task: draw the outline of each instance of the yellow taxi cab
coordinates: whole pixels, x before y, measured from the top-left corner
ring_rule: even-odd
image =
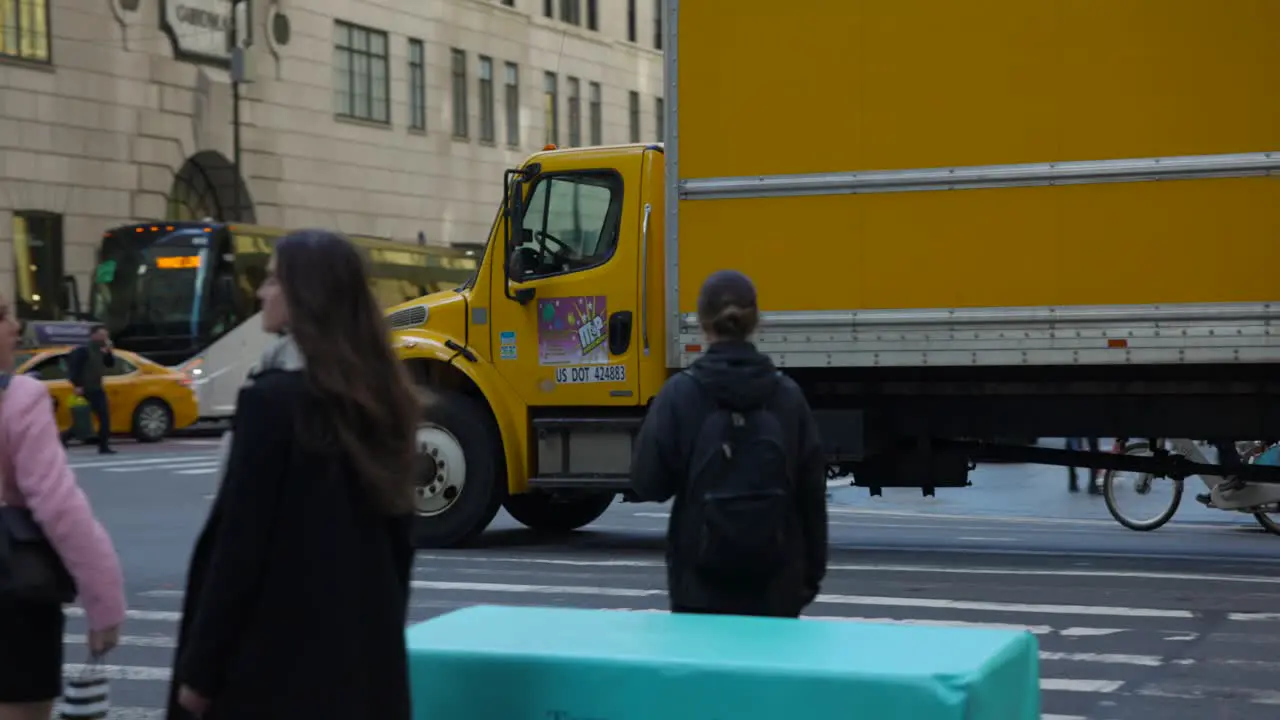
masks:
[[[142,442],[158,442],[174,431],[191,425],[198,419],[198,402],[190,380],[184,373],[163,366],[130,352],[114,349],[114,367],[106,368],[103,385],[108,400],[112,434],[130,434]],[[67,378],[67,359],[74,346],[40,348],[19,353],[17,373],[35,376],[45,383],[54,399],[58,428],[65,432],[72,424],[68,401],[73,395],[73,389]]]

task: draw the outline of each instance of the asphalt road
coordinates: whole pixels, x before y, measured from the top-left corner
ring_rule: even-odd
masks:
[[[1027,628],[1036,635],[1040,648],[1043,718],[1105,720],[1268,720],[1280,713],[1280,692],[1271,673],[1280,670],[1280,537],[1267,536],[1249,519],[1190,508],[1159,532],[1137,533],[1118,527],[1107,515],[1100,498],[1066,493],[1063,471],[1005,465],[977,471],[973,488],[940,491],[937,499],[901,492],[873,500],[857,489],[833,491],[831,569],[821,597],[808,611],[815,621],[864,620],[905,624]],[[214,488],[213,440],[180,440],[157,446],[122,445],[120,455],[103,458],[82,447],[73,449],[73,465],[117,545],[126,569],[131,607],[121,646],[109,659],[115,720],[161,718],[187,557]],[[588,530],[558,541],[534,537],[504,515],[476,549],[419,554],[411,616],[414,622],[473,604],[509,604],[661,611],[665,606],[662,546],[666,507],[619,504]],[[84,662],[84,620],[73,611],[68,630],[67,662]]]

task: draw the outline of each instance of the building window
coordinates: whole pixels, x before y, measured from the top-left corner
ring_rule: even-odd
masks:
[[[543,0],[543,13],[545,17],[550,18],[554,18],[554,0]]]
[[[389,124],[389,77],[386,33],[342,22],[335,21],[336,36],[334,53],[335,75],[335,101],[337,115]]]
[[[627,40],[631,42],[637,42],[637,0],[627,0]]]
[[[665,110],[663,98],[659,97],[655,99],[655,124],[657,139],[658,142],[663,142],[665,133]]]
[[[560,12],[560,20],[567,23],[577,25],[581,25],[581,0],[559,0]]]
[[[556,144],[558,140],[558,118],[558,83],[557,74],[550,72],[544,72],[544,124],[546,131],[545,144]]]
[[[468,109],[466,81],[466,51],[451,48],[452,101],[453,123],[453,135],[458,138],[467,138],[469,134]]]
[[[57,214],[35,211],[14,211],[12,223],[17,317],[26,320],[63,320],[63,312],[72,309],[75,304],[74,299],[63,296],[67,287],[63,281],[63,217]]]
[[[520,124],[519,79],[518,66],[514,63],[507,62],[505,66],[505,94],[504,99],[505,105],[507,144],[512,147],[518,147],[520,143]]]
[[[586,0],[586,26],[589,30],[598,31],[599,27],[598,4],[597,0]]]
[[[50,62],[50,39],[48,15],[49,9],[49,0],[0,0],[0,55],[38,62]]]
[[[632,90],[629,94],[629,141],[633,143],[640,143],[640,98],[639,93]]]
[[[590,145],[598,146],[603,144],[602,135],[602,91],[600,83],[592,81],[589,85],[589,109]]]
[[[484,56],[479,57],[479,83],[480,119],[480,140],[486,142],[494,142],[496,138],[493,77],[493,62],[491,58]]]
[[[409,125],[411,129],[422,130],[426,129],[425,82],[425,55],[423,41],[415,39],[409,39]]]
[[[569,136],[568,144],[572,147],[581,146],[581,111],[580,82],[578,78],[568,76],[567,80],[568,90],[568,96],[567,100],[568,106]]]
[[[663,50],[663,18],[665,7],[665,0],[653,0],[654,16],[653,20],[654,26],[654,32],[653,45],[655,49]]]

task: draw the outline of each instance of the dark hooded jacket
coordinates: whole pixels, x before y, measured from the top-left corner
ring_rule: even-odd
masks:
[[[748,342],[717,341],[685,372],[671,377],[653,400],[634,447],[631,486],[641,500],[663,502],[674,497],[667,540],[668,585],[672,609],[742,614],[795,616],[814,599],[825,574],[827,559],[827,522],[825,461],[815,421],[804,395],[794,381],[777,371],[769,358]],[[792,460],[796,519],[799,530],[788,549],[791,559],[783,573],[763,589],[749,591],[717,585],[695,571],[689,559],[691,549],[681,547],[682,528],[692,444],[702,424],[717,407],[717,402],[733,409],[749,409],[765,404],[778,418],[784,430],[792,431],[789,453]]]

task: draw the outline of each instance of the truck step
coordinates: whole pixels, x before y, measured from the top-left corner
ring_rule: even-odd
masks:
[[[532,420],[532,425],[535,431],[551,432],[564,431],[634,432],[638,431],[643,419],[638,417],[554,417],[552,418],[536,418]]]
[[[533,477],[528,482],[531,488],[550,490],[555,489],[576,489],[605,490],[623,492],[630,489],[629,477],[623,476],[605,476],[594,474],[575,475],[571,474],[558,474],[560,475]]]

